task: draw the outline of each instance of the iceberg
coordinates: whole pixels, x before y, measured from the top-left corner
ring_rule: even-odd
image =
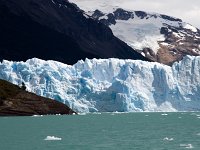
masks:
[[[8,81],[17,85],[21,85],[24,82],[28,91],[62,102],[74,110],[80,113],[97,112],[147,112],[162,111],[166,112],[183,111],[200,111],[200,56],[186,56],[182,61],[174,63],[172,67],[154,62],[147,62],[139,60],[121,60],[113,58],[107,59],[86,59],[85,61],[81,60],[73,65],[68,65],[58,62],[50,60],[46,61],[35,58],[27,60],[26,62],[17,62],[4,60],[0,65],[0,78]]]

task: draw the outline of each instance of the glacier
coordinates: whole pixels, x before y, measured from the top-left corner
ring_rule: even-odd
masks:
[[[46,61],[35,58],[30,59],[25,62],[17,62],[4,60],[0,64],[0,79],[4,79],[17,85],[21,85],[24,81],[28,91],[35,93],[39,95],[51,98],[64,103],[76,111],[81,113],[96,112],[142,112],[167,111],[165,112],[184,111],[200,111],[200,56],[186,56],[182,61],[174,63],[172,67],[154,62],[148,62],[137,60],[121,60],[113,58],[105,59],[80,60],[75,65],[68,65],[58,62],[50,60]]]

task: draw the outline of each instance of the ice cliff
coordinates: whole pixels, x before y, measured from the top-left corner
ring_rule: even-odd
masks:
[[[39,95],[55,99],[66,104],[76,111],[81,112],[110,112],[117,111],[122,112],[145,111],[196,111],[200,110],[200,57],[187,56],[181,61],[176,63],[171,67],[156,63],[152,63],[136,60],[103,59],[96,59],[81,61],[72,66],[66,65],[62,63],[54,61],[46,61],[35,58],[22,62],[3,61],[0,65],[0,78],[11,82],[18,85],[24,82],[28,90]]]

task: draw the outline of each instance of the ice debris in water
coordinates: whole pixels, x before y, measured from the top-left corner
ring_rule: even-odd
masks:
[[[162,139],[165,141],[173,141],[174,139],[175,138],[170,138],[166,137]]]
[[[160,115],[164,116],[167,116],[169,114],[166,113],[164,113]]]
[[[34,115],[31,117],[43,117],[45,115]]]
[[[200,136],[200,133],[197,133],[197,136]]]
[[[48,136],[43,140],[50,141],[58,141],[63,139],[55,136]]]

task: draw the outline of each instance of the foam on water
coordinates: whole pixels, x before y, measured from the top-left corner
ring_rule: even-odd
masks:
[[[48,141],[59,141],[63,139],[55,136],[48,136],[43,140]]]
[[[101,115],[103,113],[97,112],[93,112],[95,113],[91,113],[94,114]]]
[[[198,136],[200,136],[200,133],[195,134]]]
[[[193,149],[194,148],[192,144],[180,144],[180,147],[183,147],[187,149]]]

